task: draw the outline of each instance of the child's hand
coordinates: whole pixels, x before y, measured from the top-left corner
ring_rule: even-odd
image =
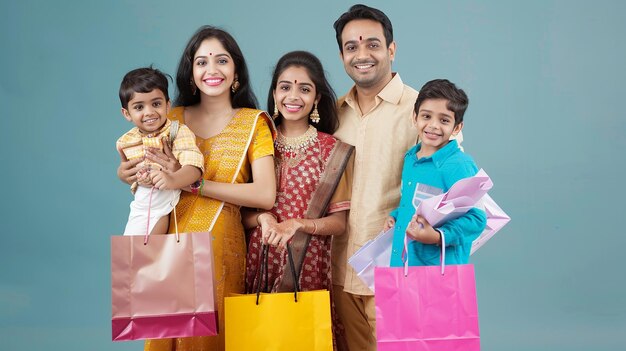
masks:
[[[388,216],[384,223],[383,230],[384,231],[386,231],[393,227],[395,224],[395,218],[391,216]]]
[[[164,171],[152,171],[152,182],[155,187],[160,190],[174,190],[178,188],[172,175],[172,173]]]
[[[441,237],[438,231],[435,230],[422,216],[414,215],[408,225],[406,230],[406,234],[411,238],[415,240],[424,244],[439,244],[441,241]]]
[[[142,168],[137,171],[136,178],[137,183],[142,186],[151,187],[152,185],[152,180],[150,176],[150,168]]]

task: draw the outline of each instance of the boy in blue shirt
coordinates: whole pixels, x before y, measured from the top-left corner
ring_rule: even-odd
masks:
[[[450,140],[450,136],[455,136],[463,129],[463,116],[468,104],[467,94],[448,80],[438,79],[427,83],[421,88],[414,107],[413,122],[418,131],[420,142],[405,154],[402,178],[400,205],[389,216],[384,225],[385,231],[395,225],[391,259],[391,267],[403,266],[404,262],[402,258],[405,232],[410,239],[408,243],[407,254],[409,266],[440,265],[441,248],[441,235],[444,234],[446,247],[445,264],[461,264],[468,263],[472,241],[479,236],[486,226],[486,213],[481,209],[473,208],[461,217],[446,222],[434,229],[423,217],[414,215],[419,200],[444,193],[458,180],[473,176],[479,171],[471,157],[460,150],[456,140]],[[418,199],[416,204],[414,198]]]

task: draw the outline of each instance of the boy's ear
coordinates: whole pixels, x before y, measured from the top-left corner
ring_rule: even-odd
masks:
[[[461,131],[463,127],[463,122],[461,122],[455,126],[452,133],[452,136],[456,137]]]
[[[412,116],[412,120],[413,126],[417,128],[417,113],[414,111],[413,110]]]
[[[169,115],[170,110],[171,106],[171,102],[169,99],[166,104],[166,114]]]
[[[132,119],[127,109],[123,108],[121,108],[121,112],[123,116],[124,116],[127,121],[132,122]]]

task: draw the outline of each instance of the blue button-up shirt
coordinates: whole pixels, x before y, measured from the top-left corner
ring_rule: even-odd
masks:
[[[389,214],[396,220],[391,259],[391,266],[403,266],[402,254],[405,232],[409,222],[415,213],[414,200],[415,194],[419,198],[425,198],[446,192],[458,180],[473,176],[478,172],[478,168],[471,157],[460,150],[456,141],[453,140],[429,157],[417,158],[417,152],[421,149],[421,144],[417,144],[405,154],[402,174],[401,195],[400,206]],[[486,226],[486,213],[481,209],[473,208],[461,217],[447,222],[438,227],[445,234],[446,254],[446,264],[461,264],[468,263],[472,241],[480,235]],[[441,249],[439,245],[429,244],[424,244],[409,239],[407,256],[411,266],[436,265],[440,264]]]

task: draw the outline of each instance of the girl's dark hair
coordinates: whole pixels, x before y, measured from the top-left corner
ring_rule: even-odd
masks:
[[[329,134],[333,134],[338,126],[338,117],[336,107],[336,95],[326,78],[323,67],[319,59],[314,55],[305,51],[294,51],[286,54],[279,59],[273,72],[272,80],[268,94],[267,107],[268,111],[274,111],[275,103],[273,92],[276,88],[277,82],[280,75],[289,67],[303,67],[307,72],[310,78],[314,83],[317,95],[320,96],[317,107],[320,117],[320,122],[314,125],[319,131]],[[279,114],[275,121],[276,126],[280,125],[283,116]]]
[[[204,40],[215,38],[220,42],[233,59],[235,68],[235,73],[238,78],[240,85],[236,92],[231,94],[231,103],[233,108],[257,108],[257,100],[250,86],[249,76],[247,66],[242,53],[236,41],[230,34],[223,30],[212,26],[201,26],[190,39],[185,48],[179,62],[176,78],[177,92],[178,94],[175,100],[175,106],[190,106],[200,103],[200,94],[193,95],[191,84],[193,77],[193,65],[194,55]]]

